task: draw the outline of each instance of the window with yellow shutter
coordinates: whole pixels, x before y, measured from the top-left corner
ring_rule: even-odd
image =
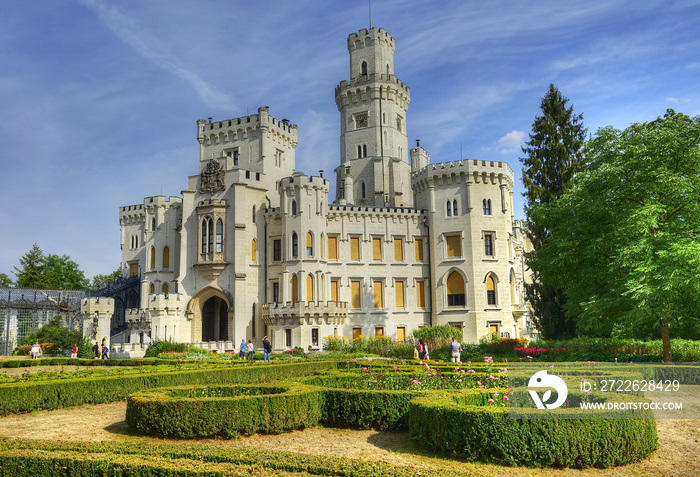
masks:
[[[361,282],[353,280],[351,283],[351,308],[357,309],[361,308]]]
[[[399,238],[395,237],[394,240],[394,257],[395,261],[402,261],[404,260],[403,253],[403,242],[402,238]]]
[[[328,240],[328,256],[329,260],[336,260],[338,259],[337,248],[337,238],[336,236],[330,237],[329,235]]]
[[[424,242],[422,238],[419,238],[415,239],[415,251],[416,261],[423,261],[424,259]]]
[[[306,301],[308,306],[309,303],[314,301],[314,283],[313,275],[308,273],[307,278],[307,299]]]
[[[451,235],[446,237],[446,257],[462,257],[461,246],[461,237],[458,235]]]
[[[404,287],[404,281],[395,281],[396,307],[398,308],[405,308]]]
[[[379,338],[384,336],[384,327],[376,327],[375,330],[375,337]]]
[[[373,237],[375,238],[372,238],[373,250],[373,260],[382,260],[381,238],[377,237]]]
[[[406,330],[405,327],[397,327],[396,340],[399,341],[405,341]]]
[[[331,301],[339,301],[339,281],[337,280],[331,280]]]
[[[351,260],[359,260],[360,258],[359,241],[359,237],[351,237],[350,240],[351,256]]]
[[[382,298],[383,290],[383,282],[378,280],[373,281],[374,305],[374,309],[383,309],[383,296]]]
[[[251,254],[252,262],[256,262],[257,260],[257,244],[256,239],[252,239],[251,248]]]
[[[417,281],[416,284],[417,307],[421,308],[425,308],[426,304],[425,297],[425,282],[423,281]]]

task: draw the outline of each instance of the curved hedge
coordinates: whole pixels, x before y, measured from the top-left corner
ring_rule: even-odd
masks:
[[[321,418],[321,403],[316,389],[307,386],[293,385],[239,385],[235,386],[186,386],[160,389],[131,395],[127,403],[126,422],[129,427],[139,433],[188,438],[206,436],[234,437],[240,434],[267,433],[278,433],[317,425]]]
[[[464,458],[513,465],[569,467],[581,467],[621,465],[637,461],[651,454],[657,447],[657,434],[655,422],[650,411],[621,414],[629,418],[620,418],[620,412],[616,413],[617,418],[591,418],[592,412],[581,418],[566,418],[582,414],[574,408],[558,411],[561,418],[539,419],[518,419],[509,417],[505,407],[484,406],[491,393],[487,390],[474,390],[466,393],[434,393],[429,397],[419,397],[411,401],[409,427],[411,436],[425,449],[445,451]]]

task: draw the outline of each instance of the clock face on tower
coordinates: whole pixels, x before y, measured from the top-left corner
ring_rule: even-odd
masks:
[[[359,113],[355,115],[356,124],[356,128],[367,127],[368,123],[368,114],[366,113]]]

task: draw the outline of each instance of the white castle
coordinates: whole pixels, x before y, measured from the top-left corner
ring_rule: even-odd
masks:
[[[336,199],[329,204],[329,180],[295,171],[295,151],[298,141],[298,126],[270,117],[268,107],[258,108],[258,114],[223,121],[197,120],[197,139],[200,145],[198,174],[191,176],[181,197],[148,196],[142,204],[120,207],[122,266],[124,274],[141,276],[140,307],[126,310],[127,342],[138,343],[155,339],[204,344],[220,349],[230,349],[243,339],[259,344],[266,334],[277,351],[294,347],[320,349],[326,336],[389,336],[399,341],[421,326],[450,324],[462,330],[464,342],[476,342],[484,336],[520,337],[529,333],[529,311],[523,300],[523,282],[527,278],[522,255],[529,245],[520,222],[513,220],[513,172],[506,162],[471,160],[431,164],[429,154],[419,145],[409,150],[406,131],[410,89],[394,75],[395,40],[383,29],[373,28],[349,35],[350,81],[342,81],[334,92],[340,116],[340,164],[336,169]]]

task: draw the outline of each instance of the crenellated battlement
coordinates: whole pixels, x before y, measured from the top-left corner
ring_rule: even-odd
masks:
[[[369,30],[365,29],[359,30],[359,32],[350,34],[347,41],[349,51],[363,48],[367,46],[373,46],[377,42],[383,42],[390,48],[392,52],[395,50],[395,40],[385,29],[373,27]]]
[[[267,106],[258,108],[258,114],[214,122],[201,119],[197,121],[198,132],[197,137],[198,141],[205,146],[211,146],[237,142],[249,138],[251,131],[262,130],[280,136],[283,141],[288,141],[295,147],[298,141],[298,126],[283,120],[279,120],[269,115],[269,108]]]
[[[292,176],[281,179],[279,186],[281,190],[284,190],[290,188],[323,189],[328,191],[329,185],[329,181],[323,177],[317,176],[308,176],[301,172],[295,172]]]
[[[395,75],[377,74],[372,74],[361,76],[349,82],[346,80],[341,81],[336,87],[335,92],[335,100],[339,111],[351,104],[364,103],[368,103],[380,100],[380,89],[382,90],[381,95],[382,101],[390,101],[395,103],[404,110],[407,110],[410,103],[410,88],[398,79]]]
[[[469,176],[469,180],[478,183],[482,182],[503,183],[512,189],[514,185],[514,172],[507,162],[464,159],[456,161],[433,164],[428,165],[422,169],[411,174],[411,181],[414,186],[419,183],[426,181],[434,183],[437,181],[442,181],[443,177],[464,175]]]

